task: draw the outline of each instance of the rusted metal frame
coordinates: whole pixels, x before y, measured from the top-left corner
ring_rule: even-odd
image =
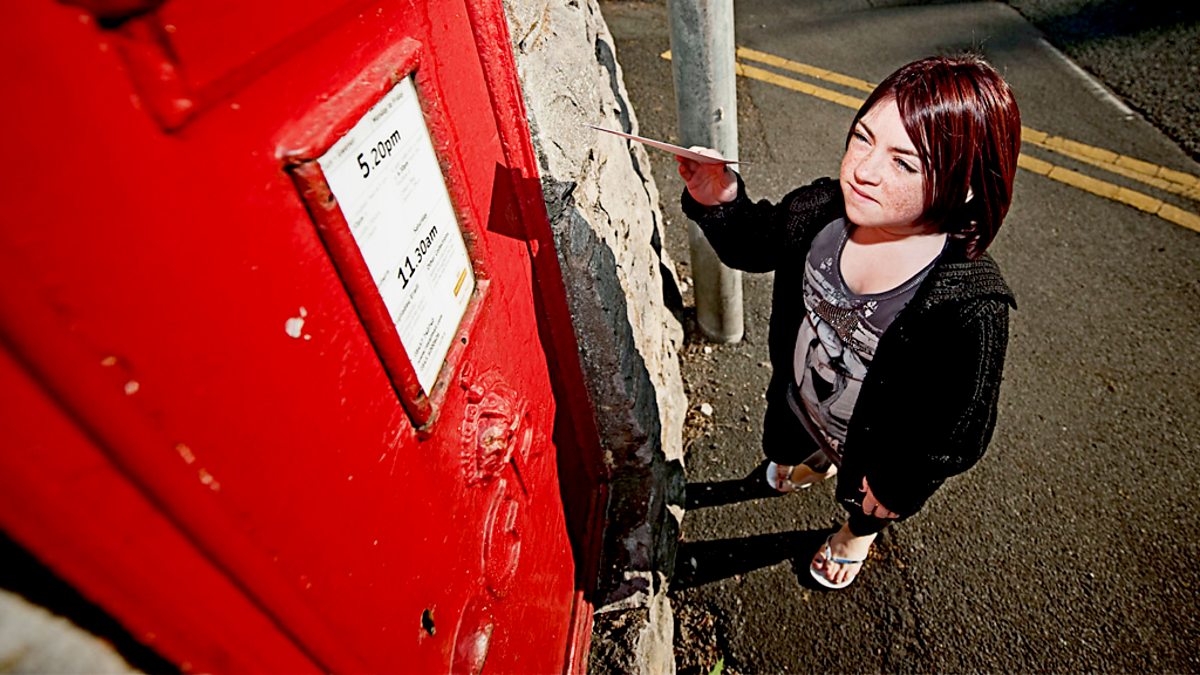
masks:
[[[164,436],[102,372],[99,359],[89,355],[22,272],[19,262],[6,255],[0,270],[0,340],[51,396],[118,468],[209,562],[249,599],[316,667],[328,671],[365,671],[365,665],[353,654],[304,600],[298,590],[287,583],[264,553],[214,497],[214,493],[180,459],[173,440]]]
[[[457,140],[444,110],[440,86],[433,68],[421,68],[424,46],[417,40],[405,38],[387,48],[347,86],[305,116],[296,131],[282,141],[277,152],[298,189],[387,374],[414,427],[423,436],[429,434],[469,344],[471,332],[481,313],[490,287],[486,264],[487,252],[470,209],[467,185],[458,156],[446,157],[456,153]],[[341,138],[394,86],[410,75],[414,76],[421,107],[476,278],[476,287],[457,329],[456,336],[440,372],[429,393],[422,388],[390,315],[344,216],[316,160]]]
[[[575,590],[564,670],[568,672],[585,672],[590,642],[593,608],[590,601],[598,574],[604,520],[608,496],[607,481],[592,402],[588,394],[562,274],[542,191],[536,157],[532,142],[505,15],[501,0],[466,0],[481,65],[483,69],[505,159],[509,169],[517,169],[522,177],[513,186],[521,219],[524,223],[537,291],[541,294],[552,339],[553,363],[565,392],[577,446],[583,457],[583,466],[588,475],[586,512],[587,526],[583,556],[586,567],[580,575],[587,587]]]

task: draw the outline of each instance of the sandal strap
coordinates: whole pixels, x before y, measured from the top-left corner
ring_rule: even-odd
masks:
[[[826,560],[839,564],[845,565],[856,564],[865,564],[866,558],[857,560],[851,559],[834,557],[832,554],[829,542],[827,541],[825,545],[824,553]]]
[[[789,492],[797,490],[798,486],[791,481],[790,477],[795,467],[787,465],[780,465],[772,461],[768,465],[766,476],[766,481],[770,487],[781,492]],[[778,473],[784,473],[786,477],[780,477]]]

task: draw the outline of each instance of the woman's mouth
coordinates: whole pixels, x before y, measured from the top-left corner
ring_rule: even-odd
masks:
[[[876,200],[858,188],[852,183],[847,183],[851,189],[859,198],[863,200],[877,203],[877,200]]]

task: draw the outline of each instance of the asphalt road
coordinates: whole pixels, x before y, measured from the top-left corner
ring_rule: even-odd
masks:
[[[738,345],[705,345],[691,329],[683,357],[690,406],[687,434],[688,512],[671,598],[677,615],[676,653],[681,672],[709,672],[720,658],[727,672],[1000,671],[1200,671],[1200,566],[1196,566],[1200,475],[1200,367],[1196,347],[1200,318],[1200,234],[1175,222],[1200,212],[1194,193],[1116,173],[1112,164],[1025,143],[1034,170],[1019,171],[1013,208],[992,250],[1017,295],[999,423],[989,454],[971,472],[948,483],[919,516],[886,531],[857,581],[846,591],[822,592],[807,577],[808,559],[841,515],[828,484],[782,498],[765,498],[741,481],[761,460],[758,438],[768,375],[766,335],[771,277],[745,275],[746,338]],[[1195,177],[1200,169],[1180,144],[1088,82],[1023,16],[1007,5],[992,2],[884,7],[842,1],[736,0],[738,45],[875,83],[901,64],[928,54],[974,47],[1002,69],[1017,93],[1027,127]],[[740,155],[751,197],[778,198],[793,186],[836,171],[851,109],[765,80],[739,77]],[[677,142],[674,108],[665,3],[602,2],[642,133]],[[653,171],[664,200],[668,247],[687,280],[687,227],[676,200],[682,186],[669,156],[652,151]],[[1149,213],[1095,192],[1114,194],[1120,186],[1158,202]],[[860,98],[866,93],[775,68],[787,77]],[[715,408],[711,418],[697,412],[703,402]]]
[[[1043,31],[1051,42],[1086,70],[1095,75],[1137,111],[1174,140],[1195,159],[1200,160],[1200,129],[1194,121],[1200,116],[1200,2],[1135,2],[1115,0],[1010,0],[1010,4]]]

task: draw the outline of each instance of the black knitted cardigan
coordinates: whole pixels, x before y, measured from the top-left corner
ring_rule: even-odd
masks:
[[[881,504],[905,518],[917,512],[948,477],[966,471],[981,458],[993,434],[1008,334],[1008,309],[1016,303],[995,262],[986,254],[972,261],[953,245],[939,259],[908,304],[881,337],[849,423],[838,480],[837,497],[849,508],[861,508],[861,484],[864,475]],[[793,376],[792,355],[804,311],[802,288],[805,257],[815,233],[845,212],[838,181],[826,177],[788,194],[777,204],[749,199],[739,175],[737,197],[731,202],[713,207],[702,206],[684,189],[682,203],[685,214],[698,223],[723,264],[747,272],[775,272],[768,341],[773,372],[767,393],[766,429],[774,418],[793,415],[786,401],[786,389]]]

